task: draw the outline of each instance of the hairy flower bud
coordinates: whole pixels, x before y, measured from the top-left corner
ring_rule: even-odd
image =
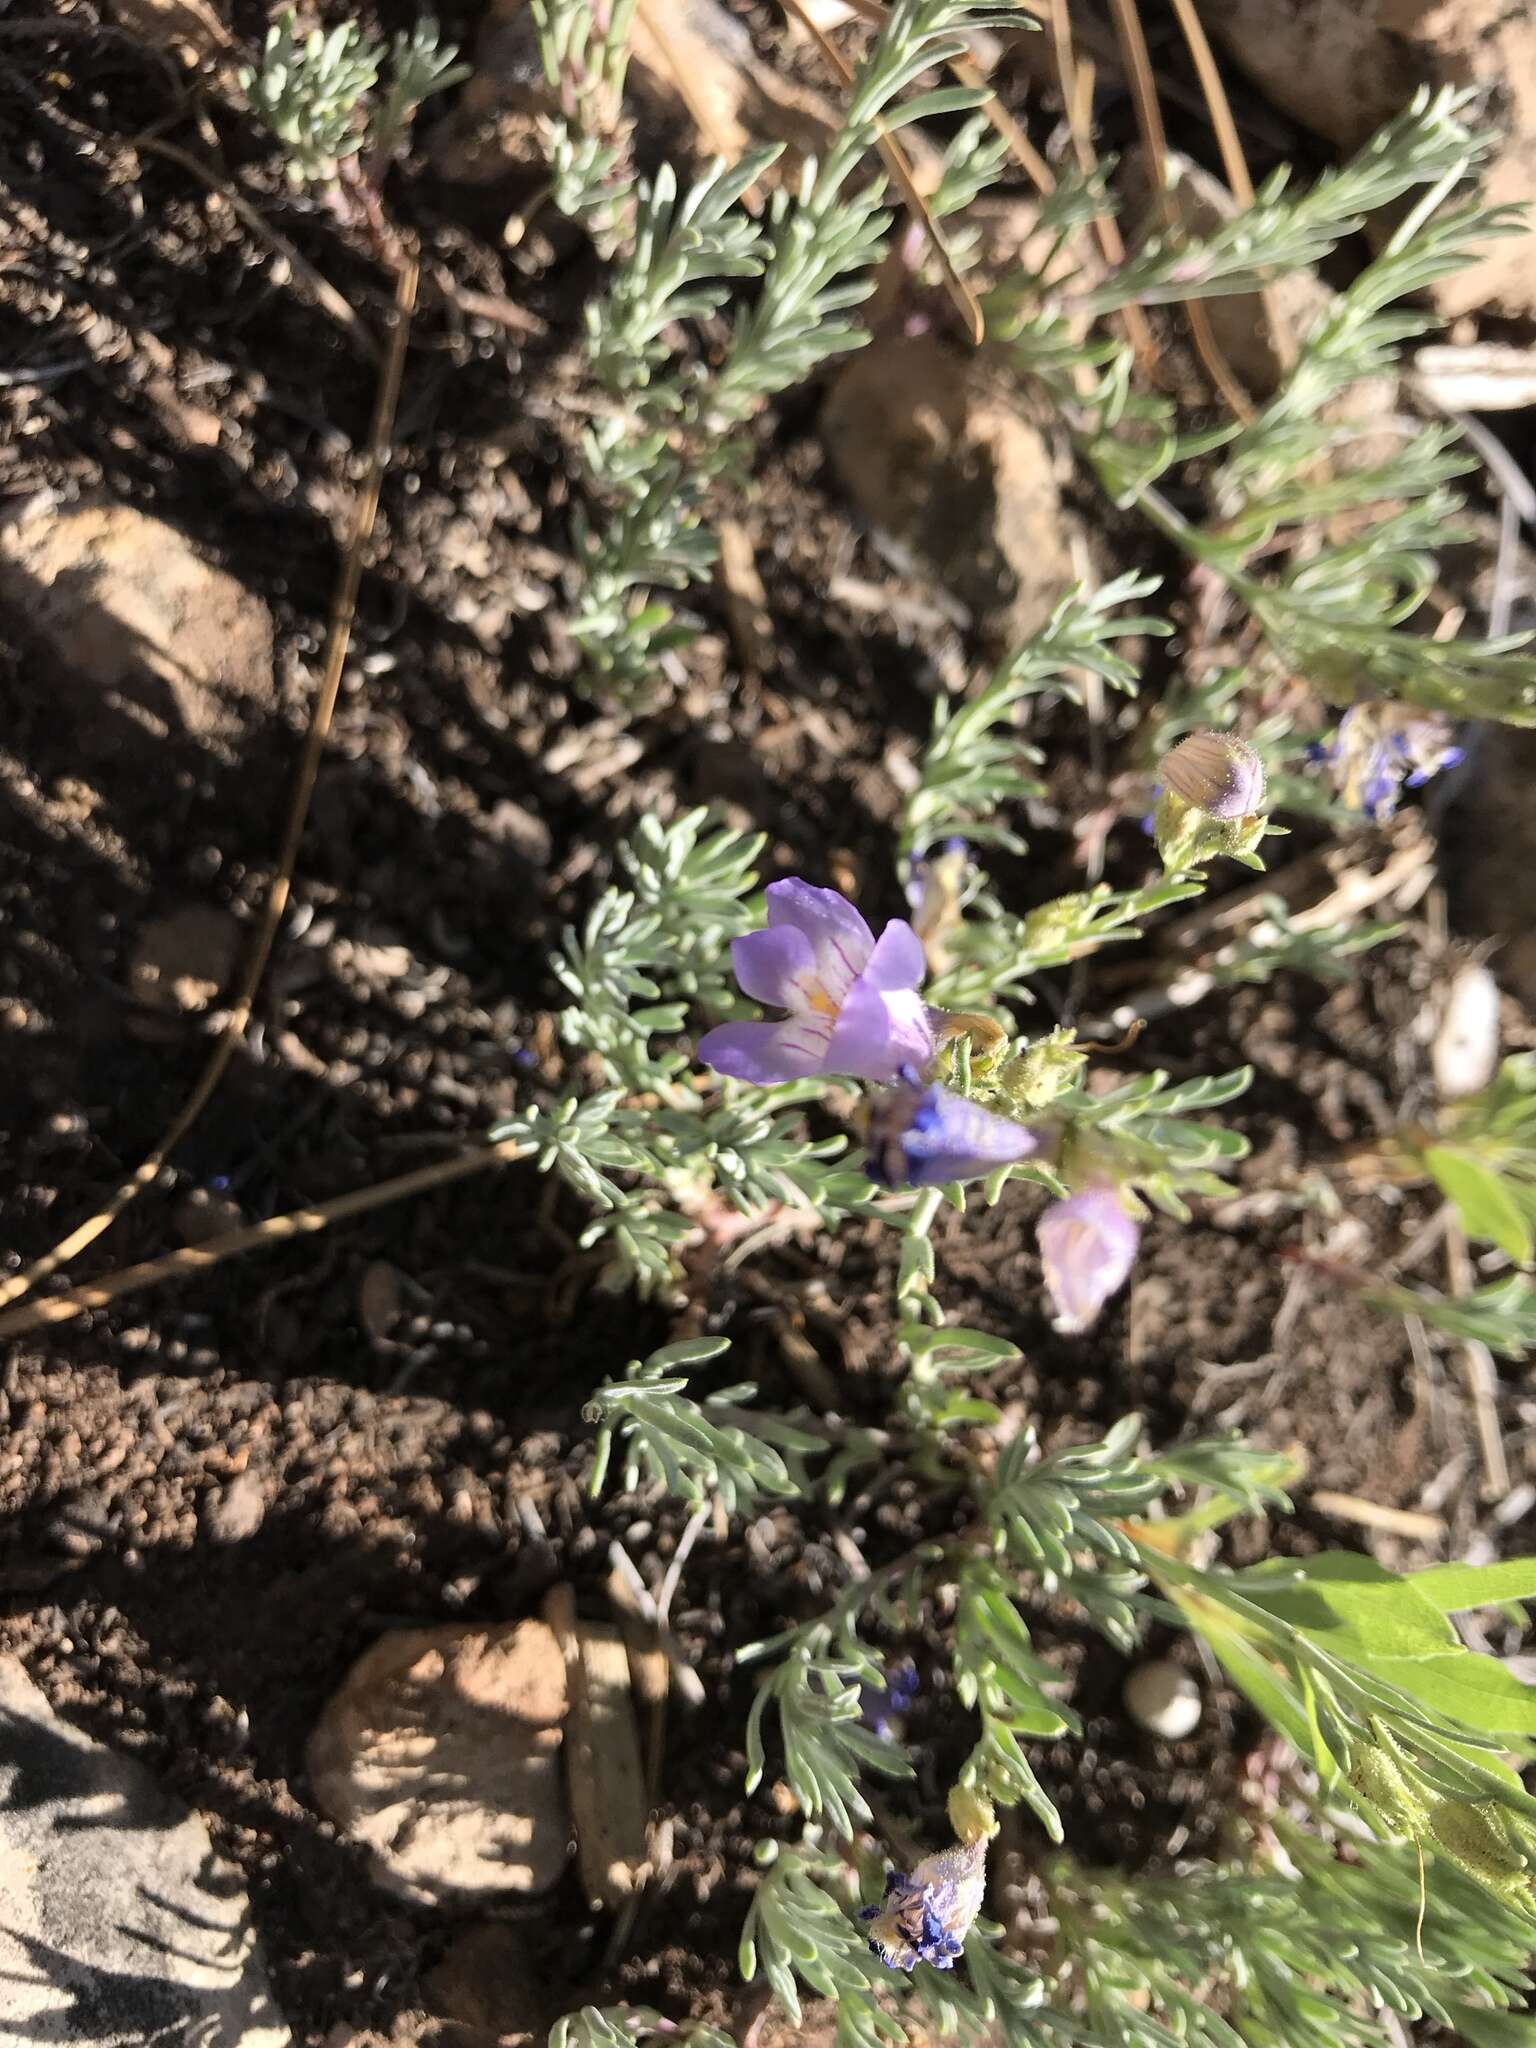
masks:
[[[1266,776],[1261,758],[1249,744],[1228,734],[1201,731],[1184,739],[1165,756],[1158,771],[1161,784],[1208,817],[1223,821],[1251,817],[1263,809]]]
[[[1530,1904],[1536,1879],[1529,1860],[1512,1839],[1504,1815],[1497,1806],[1447,1799],[1435,1805],[1429,1813],[1429,1828],[1436,1844],[1451,1861],[1494,1892],[1518,1902]]]
[[[1157,845],[1168,871],[1178,872],[1223,854],[1259,867],[1255,850],[1269,827],[1264,813],[1265,777],[1261,758],[1246,743],[1230,735],[1208,732],[1191,735],[1170,751],[1158,768],[1162,791],[1154,813],[1153,828]]]
[[[989,1840],[998,1833],[999,1825],[992,1802],[985,1794],[969,1786],[957,1784],[950,1791],[947,1801],[947,1814],[958,1841],[963,1845]]]

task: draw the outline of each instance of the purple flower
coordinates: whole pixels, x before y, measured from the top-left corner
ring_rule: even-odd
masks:
[[[866,1166],[869,1178],[886,1187],[939,1187],[985,1175],[1001,1165],[1022,1161],[1040,1148],[1037,1132],[997,1115],[935,1083],[924,1085],[915,1068],[903,1067],[895,1087],[871,1103]]]
[[[923,1858],[910,1874],[894,1871],[887,1874],[883,1903],[862,1909],[858,1917],[870,1926],[869,1948],[890,1968],[909,1972],[922,1960],[941,1970],[951,1970],[983,1903],[986,1879],[986,1846],[984,1838]]]
[[[915,1664],[908,1658],[900,1661],[887,1672],[885,1687],[865,1686],[860,1687],[860,1720],[863,1725],[882,1740],[896,1740],[902,1731],[902,1720],[913,1704],[919,1691],[919,1677]]]
[[[1091,1327],[1107,1299],[1125,1282],[1135,1261],[1140,1231],[1113,1187],[1103,1182],[1050,1205],[1037,1224],[1037,1238],[1043,1262],[1045,1282],[1056,1311],[1054,1327],[1063,1333],[1081,1333]]]
[[[1450,721],[1441,714],[1384,703],[1366,703],[1347,710],[1330,745],[1314,749],[1315,757],[1327,761],[1342,800],[1379,822],[1392,816],[1402,787],[1419,787],[1434,775],[1459,764],[1465,752],[1452,742]]]
[[[728,1023],[706,1033],[698,1048],[700,1060],[728,1076],[753,1083],[774,1084],[822,1074],[847,1074],[869,1080],[890,1081],[905,1064],[926,1065],[934,1050],[927,1008],[916,991],[927,969],[922,945],[906,921],[891,920],[877,941],[859,912],[835,891],[790,878],[767,888],[768,927],[733,941],[732,958],[737,981],[746,995],[789,1012],[784,1021]]]

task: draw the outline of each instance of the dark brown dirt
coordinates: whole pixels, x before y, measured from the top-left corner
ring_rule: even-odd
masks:
[[[644,809],[710,801],[771,833],[769,866],[863,885],[886,911],[900,772],[968,647],[842,510],[799,399],[760,426],[754,481],[737,506],[769,588],[774,668],[744,677],[716,596],[693,594],[707,625],[677,705],[626,733],[573,695],[560,613],[580,391],[571,341],[591,259],[536,232],[511,255],[488,222],[408,168],[391,197],[437,271],[532,314],[532,336],[424,297],[351,661],[284,931],[244,1050],[164,1179],[69,1277],[149,1257],[206,1226],[267,1217],[437,1156],[558,1081],[547,948],[605,881],[623,824]],[[398,1623],[522,1616],[562,1576],[599,1612],[610,1539],[652,1568],[676,1547],[677,1518],[650,1502],[584,1500],[591,1385],[670,1332],[667,1314],[596,1293],[576,1246],[580,1207],[519,1166],[10,1345],[0,1388],[0,1631],[59,1707],[145,1757],[212,1825],[247,1877],[280,2000],[302,2044],[367,2027],[413,2039],[423,1980],[458,1927],[384,1897],[311,1803],[302,1752],[320,1704],[378,1630]],[[370,368],[227,207],[181,167],[129,141],[153,124],[240,186],[370,320],[382,316],[382,275],[322,210],[291,197],[245,121],[219,103],[200,133],[178,71],[78,8],[55,19],[20,6],[0,23],[0,187],[5,191],[1,491],[10,508],[104,491],[176,524],[272,608],[281,688],[222,750],[183,732],[159,743],[66,692],[15,618],[0,645],[0,1124],[8,1269],[48,1249],[154,1144],[198,1075],[213,1013],[148,1013],[131,967],[147,930],[183,910],[228,912],[249,930],[270,876],[373,396]],[[1287,979],[1178,1013],[1113,1060],[1121,1071],[1257,1068],[1236,1119],[1255,1143],[1232,1203],[1151,1230],[1134,1284],[1089,1340],[1056,1337],[1041,1306],[1027,1192],[943,1226],[938,1257],[949,1314],[1021,1345],[993,1390],[1055,1442],[1084,1439],[1133,1408],[1160,1442],[1220,1424],[1306,1450],[1315,1484],[1447,1514],[1452,1548],[1505,1538],[1483,1518],[1471,1421],[1454,1374],[1416,1365],[1402,1332],[1287,1261],[1329,1234],[1323,1179],[1344,1145],[1377,1133],[1425,1084],[1419,1016],[1434,960],[1418,927],[1332,995]],[[675,1614],[723,1740],[673,1714],[661,1790],[674,1861],[614,1957],[571,1880],[531,1918],[559,1935],[555,2009],[605,1988],[681,2010],[726,2010],[753,1838],[786,1825],[767,1795],[744,1800],[739,1735],[750,1684],[730,1655],[841,1583],[840,1534],[880,1559],[908,1546],[929,1509],[897,1492],[700,1541]],[[1079,1855],[1132,1865],[1215,1842],[1255,1727],[1225,1694],[1197,1738],[1171,1751],[1135,1734],[1117,1705],[1123,1660],[1049,1613],[1039,1639],[1073,1676],[1089,1739],[1037,1757]],[[694,1273],[695,1307],[772,1399],[799,1399],[784,1333],[815,1348],[853,1415],[882,1416],[892,1376],[891,1241],[877,1228]],[[1068,715],[1042,722],[1052,781],[1029,859],[1004,874],[1018,909],[1080,883],[1067,826],[1097,782]],[[892,1811],[930,1834],[965,1720],[917,1643],[930,1682],[910,1731],[921,1774]],[[1374,1192],[1349,1201],[1359,1260],[1398,1253],[1428,1210]],[[1303,1505],[1273,1539],[1292,1549],[1342,1537]],[[1536,1474],[1531,1416],[1507,1397],[1518,1483]],[[1111,857],[1139,873],[1146,849],[1129,822]],[[1234,1555],[1262,1555],[1263,1533],[1240,1525]],[[1042,1016],[1076,994],[1055,977]]]

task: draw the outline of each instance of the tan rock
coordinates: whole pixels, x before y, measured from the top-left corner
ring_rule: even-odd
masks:
[[[420,1904],[463,1904],[545,1892],[556,1882],[567,1860],[569,1831],[560,1777],[561,1726],[566,1710],[565,1670],[558,1642],[544,1623],[528,1621],[482,1627],[452,1625],[390,1632],[361,1657],[323,1712],[310,1741],[309,1768],[316,1799],[331,1819],[372,1850],[378,1881]]]
[[[648,1812],[638,1726],[633,1706],[628,1651],[621,1628],[576,1620],[574,1592],[562,1583],[548,1592],[542,1607],[563,1657],[570,1706],[567,1754],[567,1783],[576,1833],[579,1868],[586,1894],[595,1907],[619,1907],[648,1874]]]
[[[196,1014],[211,1006],[231,983],[239,955],[243,930],[232,914],[218,906],[193,904],[150,922],[141,933],[130,956],[127,978],[132,995],[147,1007],[169,1014]]]
[[[1487,108],[1473,116],[1479,128],[1494,127],[1502,136],[1484,174],[1484,194],[1491,203],[1524,202],[1536,195],[1536,11],[1504,0],[1224,0],[1204,13],[1212,36],[1281,109],[1347,152],[1404,108],[1419,84],[1479,87],[1489,95]],[[1435,302],[1448,315],[1487,307],[1518,317],[1536,312],[1536,261],[1529,234],[1490,243],[1475,263],[1431,288]]]
[[[821,410],[821,431],[838,478],[861,514],[933,573],[994,637],[1013,642],[1035,630],[1079,572],[1069,540],[1075,522],[1063,506],[1049,449],[1043,437],[986,378],[978,357],[962,357],[931,337],[880,340],[854,354],[838,375]]]
[[[271,707],[274,692],[272,624],[266,607],[233,577],[204,560],[175,527],[124,505],[95,501],[58,512],[44,510],[0,533],[0,597],[53,659],[39,675],[40,687],[90,692],[93,704],[77,722],[82,745],[95,751],[187,735],[228,759],[244,727],[243,710]]]

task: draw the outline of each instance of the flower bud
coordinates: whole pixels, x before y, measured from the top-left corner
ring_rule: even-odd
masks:
[[[1158,771],[1162,786],[1207,816],[1224,822],[1249,817],[1262,811],[1265,791],[1265,774],[1261,757],[1245,742],[1227,734],[1200,731],[1184,739],[1165,756]]]
[[[1394,1834],[1419,1840],[1428,1824],[1429,1814],[1417,1787],[1407,1778],[1392,1753],[1378,1743],[1362,1744],[1351,1763],[1347,1781],[1359,1800],[1381,1818]]]
[[[1494,1892],[1515,1900],[1529,1900],[1532,1890],[1530,1862],[1510,1837],[1502,1812],[1491,1803],[1475,1804],[1458,1800],[1445,1800],[1431,1808],[1428,1825],[1436,1844],[1453,1863]]]
[[[1165,757],[1159,769],[1162,790],[1153,818],[1154,836],[1166,869],[1176,873],[1222,854],[1261,868],[1256,849],[1269,827],[1263,809],[1265,782],[1262,760],[1247,743],[1227,735],[1201,732],[1184,740]]]
[[[1003,1069],[998,1082],[1011,1107],[1025,1114],[1045,1108],[1073,1084],[1087,1057],[1087,1048],[1077,1044],[1071,1027],[1063,1026],[1030,1045]]]
[[[947,1814],[958,1841],[964,1846],[985,1841],[997,1834],[999,1825],[991,1800],[978,1789],[958,1783],[950,1791],[947,1802]]]

